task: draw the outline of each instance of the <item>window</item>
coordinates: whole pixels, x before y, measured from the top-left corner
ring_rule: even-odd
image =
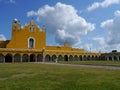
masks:
[[[35,28],[31,26],[30,27],[30,31],[33,32],[35,31]]]
[[[32,49],[33,48],[35,47],[35,42],[34,38],[29,38],[28,41],[28,48]]]

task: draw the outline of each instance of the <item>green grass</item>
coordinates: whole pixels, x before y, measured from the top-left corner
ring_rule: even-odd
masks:
[[[85,68],[70,66],[65,66],[51,65],[36,63],[15,63],[11,64],[0,64],[0,90],[120,90],[120,70],[113,70],[99,69]]]
[[[120,66],[120,61],[66,61],[68,62],[63,61],[58,63],[71,64],[75,64],[88,65],[96,65],[109,66]]]

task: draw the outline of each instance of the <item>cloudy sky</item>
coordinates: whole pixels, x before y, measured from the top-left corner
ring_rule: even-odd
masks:
[[[49,45],[63,45],[64,41],[68,41],[72,46],[73,47],[79,48],[83,48],[87,51],[95,51],[100,52],[98,51],[105,52],[109,52],[116,49],[120,52],[120,0],[0,0],[0,40],[7,40],[11,39],[11,23],[14,18],[16,18],[20,21],[22,25],[28,24],[31,19],[33,18],[40,27],[42,28],[43,25],[45,25],[47,29],[47,39],[46,44]]]

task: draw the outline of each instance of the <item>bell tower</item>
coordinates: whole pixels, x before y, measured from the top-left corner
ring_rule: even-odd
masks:
[[[21,28],[20,22],[16,19],[15,18],[12,22],[12,30],[20,30]]]
[[[20,48],[25,49],[38,49],[42,50],[42,47],[43,49],[46,45],[46,35],[45,31],[46,33],[46,28],[44,27],[43,26],[42,30],[39,28],[33,20],[31,20],[29,24],[21,27],[20,22],[16,19],[15,18],[12,22],[12,38],[8,45],[7,44],[7,48],[13,48],[22,49]]]
[[[46,33],[46,29],[45,25],[43,25],[42,30],[42,31]]]
[[[13,19],[12,24],[12,37],[16,35],[14,34],[19,30],[21,29],[21,25],[19,21],[17,19]]]

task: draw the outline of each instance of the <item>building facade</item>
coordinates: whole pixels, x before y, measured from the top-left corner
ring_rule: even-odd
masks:
[[[74,61],[91,60],[99,60],[103,59],[104,55],[101,57],[102,54],[101,53],[91,52],[86,52],[84,49],[72,48],[66,40],[64,44],[65,45],[59,46],[47,46],[46,43],[46,29],[44,26],[42,29],[38,27],[34,21],[32,19],[29,24],[24,26],[21,26],[20,22],[16,19],[15,18],[12,22],[12,35],[11,40],[1,41],[0,42],[0,63],[7,62],[49,62],[66,61]],[[120,61],[120,56],[119,59]]]
[[[120,61],[120,52],[112,52],[108,53],[103,53],[102,52],[101,57],[103,60],[112,61]]]

